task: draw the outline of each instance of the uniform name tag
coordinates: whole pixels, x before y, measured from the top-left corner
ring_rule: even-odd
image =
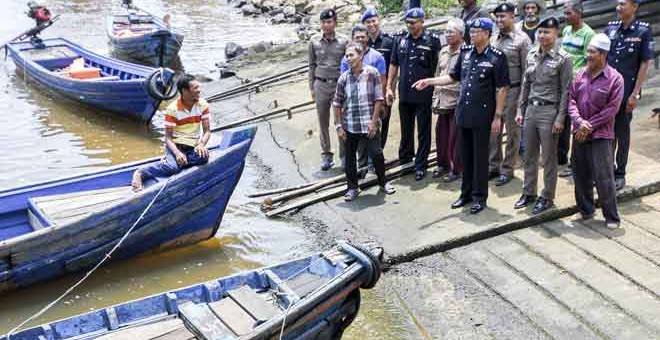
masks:
[[[495,66],[491,63],[487,61],[483,62],[479,62],[477,66],[484,67],[491,67]]]
[[[626,42],[640,42],[643,40],[639,37],[630,37],[623,40]]]
[[[417,47],[417,48],[430,51],[431,49],[430,47],[422,45],[419,45],[415,47]]]

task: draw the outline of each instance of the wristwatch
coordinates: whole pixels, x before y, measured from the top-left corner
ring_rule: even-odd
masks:
[[[336,124],[335,126],[336,130],[338,130],[343,127],[342,126],[341,124]]]

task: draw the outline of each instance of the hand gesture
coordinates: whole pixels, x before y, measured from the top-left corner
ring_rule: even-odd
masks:
[[[198,156],[202,158],[208,158],[209,154],[208,150],[205,145],[199,144],[195,146],[195,151]]]
[[[368,124],[368,132],[367,134],[369,139],[373,139],[376,135],[378,130],[378,127],[375,121],[374,120],[370,120]]]
[[[414,88],[418,90],[419,91],[423,90],[431,85],[428,79],[422,79],[417,81],[411,86]]]
[[[386,91],[386,103],[388,106],[392,106],[395,99],[396,99],[394,91],[390,88],[387,88]]]
[[[185,154],[178,150],[174,153],[176,159],[176,163],[181,167],[182,167],[188,164]]]
[[[522,127],[524,122],[524,120],[523,116],[519,113],[518,113],[515,118],[515,121],[518,126]]]
[[[492,122],[491,127],[491,134],[498,134],[501,132],[502,126],[502,118],[498,116],[495,116]]]
[[[563,122],[556,122],[553,124],[552,133],[555,134],[559,134],[563,132],[564,126]]]

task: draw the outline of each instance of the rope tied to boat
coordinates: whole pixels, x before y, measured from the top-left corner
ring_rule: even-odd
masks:
[[[90,270],[82,278],[69,288],[57,298],[13,328],[7,333],[7,340],[11,340],[11,336],[28,323],[41,316],[53,307],[83,283],[99,268],[110,259],[113,254],[123,243],[137,226],[138,224],[144,217],[167,186],[173,177],[169,177],[165,183],[161,187],[133,224],[124,234],[108,253]]]

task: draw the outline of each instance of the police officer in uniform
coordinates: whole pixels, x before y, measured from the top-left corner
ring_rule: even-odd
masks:
[[[529,37],[515,26],[514,19],[515,6],[509,3],[502,3],[495,8],[493,12],[496,17],[496,21],[499,31],[491,37],[491,45],[503,51],[507,58],[509,70],[510,86],[507,96],[504,114],[504,124],[507,135],[504,156],[502,152],[502,145],[503,133],[491,134],[489,164],[489,178],[497,176],[496,185],[501,186],[507,184],[512,180],[517,159],[520,141],[520,128],[515,122],[520,94],[520,88],[523,75],[527,67],[527,57],[531,44]]]
[[[524,175],[523,194],[513,207],[520,210],[535,201],[533,213],[538,214],[552,207],[556,189],[558,165],[557,158],[557,140],[564,127],[568,101],[568,89],[572,79],[572,61],[568,53],[556,45],[559,34],[559,21],[554,17],[549,17],[540,21],[537,33],[537,44],[529,53],[527,59],[528,67],[524,76],[520,101],[520,112],[516,118],[517,123],[524,126],[524,137],[526,145],[526,150],[524,156]],[[539,148],[542,156],[544,187],[541,196],[537,198]]]
[[[311,95],[315,101],[319,122],[319,132],[321,148],[321,171],[327,171],[334,165],[329,130],[331,104],[335,94],[337,82],[340,75],[340,64],[345,52],[345,48],[348,42],[346,38],[340,36],[335,33],[337,18],[335,9],[326,9],[320,12],[321,28],[322,34],[312,38],[309,44],[308,56],[309,70],[309,84]],[[339,156],[343,158],[343,143],[339,142]]]
[[[624,98],[619,111],[615,119],[615,146],[616,150],[615,161],[615,179],[616,189],[619,190],[625,186],[625,179],[630,143],[630,126],[633,110],[637,107],[641,94],[641,89],[646,77],[650,62],[653,58],[653,37],[650,24],[636,19],[636,13],[639,7],[640,0],[618,0],[617,11],[620,20],[610,22],[604,32],[611,39],[611,47],[607,62],[618,71],[624,77]]]
[[[459,100],[456,112],[456,124],[459,130],[461,152],[464,168],[460,198],[451,205],[453,209],[460,208],[472,202],[470,214],[477,214],[486,208],[486,202],[488,195],[488,149],[491,130],[495,133],[501,131],[501,123],[510,82],[506,55],[500,50],[490,45],[490,39],[494,23],[490,18],[478,18],[470,22],[470,34],[473,45],[464,46],[454,68],[448,76],[421,80],[414,84],[419,91],[433,85],[446,85],[460,80],[461,86]]]
[[[362,23],[367,27],[369,38],[368,44],[370,48],[374,49],[382,54],[385,60],[386,70],[389,70],[389,67],[395,38],[391,35],[381,31],[379,17],[377,11],[373,8],[368,8],[363,14],[361,18]],[[381,147],[384,148],[388,137],[389,123],[391,112],[391,105],[384,105],[383,106],[384,111],[381,115],[381,128],[380,132],[381,136]],[[385,81],[383,85],[387,85]]]
[[[408,32],[398,40],[392,54],[388,76],[386,100],[388,105],[392,105],[395,97],[393,88],[396,78],[400,73],[399,88],[400,99],[399,104],[399,110],[401,129],[401,138],[399,150],[399,159],[402,164],[410,162],[415,156],[415,179],[419,181],[425,177],[431,144],[432,116],[432,100],[433,88],[429,88],[423,91],[416,91],[412,86],[417,80],[432,77],[435,71],[441,46],[440,37],[424,29],[424,11],[420,8],[412,8],[407,11],[405,16]],[[415,120],[417,124],[418,147],[416,154],[414,146]]]

